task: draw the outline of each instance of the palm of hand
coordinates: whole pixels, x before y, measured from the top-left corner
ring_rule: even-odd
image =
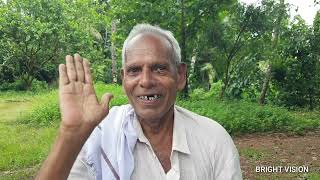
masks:
[[[59,82],[59,86],[60,108],[62,117],[62,121],[61,125],[66,128],[70,129],[79,130],[84,126],[89,125],[89,127],[95,127],[108,113],[108,106],[109,102],[112,97],[112,94],[107,94],[104,98],[100,104],[98,101],[92,83],[90,69],[88,63],[84,60],[82,61],[80,56],[76,54],[74,58],[70,56],[66,56],[66,65],[60,65],[59,68],[60,79]]]

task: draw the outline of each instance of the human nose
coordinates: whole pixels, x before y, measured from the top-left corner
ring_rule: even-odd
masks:
[[[152,74],[152,72],[150,70],[146,69],[144,70],[143,70],[141,74],[139,83],[140,87],[147,88],[152,88],[154,85],[155,84],[154,81]]]

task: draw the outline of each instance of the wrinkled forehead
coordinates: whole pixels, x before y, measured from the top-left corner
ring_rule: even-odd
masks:
[[[168,59],[173,62],[173,49],[169,41],[165,38],[159,35],[152,34],[148,33],[144,34],[140,34],[131,39],[125,51],[125,58],[127,61],[129,56],[135,55],[139,56],[140,55],[146,55],[155,56],[163,58]]]
[[[131,48],[126,51],[126,55],[129,60],[132,57],[139,57],[144,56],[155,57],[161,59],[165,59],[169,61],[170,61],[170,54],[166,53],[159,53],[161,52],[151,48]]]

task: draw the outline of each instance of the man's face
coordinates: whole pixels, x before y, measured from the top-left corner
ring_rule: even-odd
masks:
[[[121,71],[124,89],[128,97],[130,103],[133,107],[139,118],[147,120],[153,120],[160,119],[167,115],[170,109],[172,110],[176,97],[177,91],[183,89],[185,83],[186,67],[183,63],[176,68],[172,61],[172,52],[170,43],[166,40],[150,34],[146,34],[144,35],[138,35],[131,40],[127,48],[125,65]]]

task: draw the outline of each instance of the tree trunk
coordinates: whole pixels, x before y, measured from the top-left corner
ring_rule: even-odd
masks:
[[[186,31],[185,14],[185,7],[184,0],[181,0],[181,44],[180,42],[181,50],[181,61],[187,63],[185,64],[189,64],[187,62],[186,41]],[[186,84],[182,92],[182,96],[183,98],[187,98],[189,96],[188,93],[188,72],[186,75],[186,80],[187,78]]]
[[[113,38],[111,38],[111,52],[112,68],[112,81],[113,83],[117,83],[117,75],[116,58],[116,49]],[[114,37],[116,32],[116,23],[113,19],[112,24],[112,25],[111,29],[112,33],[111,37]]]
[[[28,74],[25,74],[24,76],[23,74],[21,80],[23,81],[25,85],[24,90],[30,90],[32,86],[32,83],[34,79],[34,77]]]
[[[225,78],[223,81],[223,84],[221,88],[220,97],[219,96],[220,100],[222,100],[225,94],[225,92],[228,86],[229,82],[229,73],[227,70]]]
[[[265,103],[266,94],[269,87],[269,83],[271,79],[272,66],[272,62],[270,60],[268,66],[268,67],[263,84],[259,100],[259,104],[262,105],[266,104]],[[273,50],[276,49],[278,43],[280,30],[281,22],[283,18],[283,11],[280,11],[280,12],[276,21],[276,23],[274,31],[272,38],[272,48]],[[284,8],[284,0],[280,0],[280,6]],[[270,58],[273,58],[274,60],[274,56]]]
[[[265,99],[267,91],[269,87],[269,83],[271,79],[271,76],[272,68],[271,64],[269,64],[267,70],[266,74],[262,88],[261,94],[259,99],[259,103],[260,105],[264,105],[265,103]]]
[[[314,91],[310,89],[309,90],[309,94],[308,92],[309,100],[309,110],[311,110],[311,112],[314,108],[314,104],[315,104],[313,100],[315,96]]]

